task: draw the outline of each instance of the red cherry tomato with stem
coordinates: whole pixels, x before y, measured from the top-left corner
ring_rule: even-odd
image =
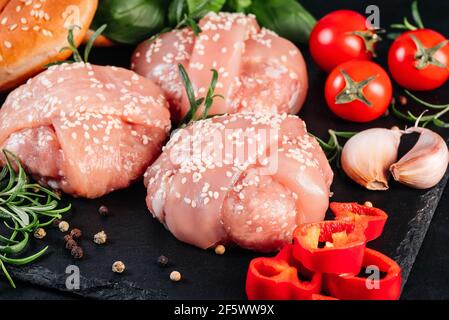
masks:
[[[377,31],[367,27],[366,22],[366,17],[357,12],[349,10],[337,10],[325,16],[318,21],[311,33],[309,43],[310,51],[313,58],[317,65],[322,69],[328,72],[340,64],[354,59],[361,60],[371,60],[375,55],[374,51],[376,43],[381,40]]]
[[[392,98],[392,85],[388,75],[383,68],[371,61],[349,61],[338,66],[331,72],[326,82],[325,89],[325,97],[328,105],[333,112],[338,116],[346,120],[356,122],[370,122],[382,116],[388,108]]]
[[[437,32],[429,29],[419,29],[417,30],[409,31],[402,34],[396,39],[390,48],[388,56],[388,62],[389,70],[394,80],[401,86],[410,90],[433,90],[443,85],[449,78],[449,48],[448,41],[444,36]]]

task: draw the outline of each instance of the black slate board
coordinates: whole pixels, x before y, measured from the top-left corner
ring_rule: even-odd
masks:
[[[75,263],[63,246],[62,234],[55,230],[51,230],[44,242],[52,247],[47,255],[32,265],[21,268],[11,268],[12,274],[17,280],[60,291],[68,291],[65,286],[66,277],[65,270],[68,265],[75,264],[81,268],[81,290],[69,292],[85,298],[109,299],[245,299],[244,284],[248,262],[258,254],[235,248],[229,249],[225,256],[217,256],[211,251],[203,251],[177,241],[156,221],[152,219],[145,206],[145,190],[141,182],[128,189],[117,192],[99,200],[68,199],[74,204],[74,211],[66,217],[72,226],[81,228],[85,234],[82,243],[85,250],[85,259]],[[412,190],[392,182],[390,192],[369,192],[354,184],[337,170],[333,189],[335,201],[362,201],[369,200],[389,213],[390,217],[382,237],[368,245],[396,259],[402,265],[405,284],[447,181],[448,175],[435,189],[424,191]],[[396,124],[405,125],[389,116],[368,125],[347,124],[334,117],[326,108],[322,92],[326,75],[317,70],[310,59],[306,48],[301,48],[308,62],[311,87],[307,103],[300,115],[307,122],[310,131],[324,138],[328,129],[359,131],[368,127],[389,127]],[[407,13],[409,1],[393,0],[387,2],[337,1],[321,3],[310,0],[301,2],[317,16],[344,6],[362,12],[367,4],[378,4],[381,9],[382,24],[386,26],[401,19],[398,7]],[[127,66],[132,49],[122,48],[112,50],[96,50],[92,55],[92,63]],[[432,13],[431,20],[440,31],[448,33],[449,27],[444,16],[449,8],[448,3],[435,3],[421,4],[425,19]],[[92,241],[93,234],[104,229],[110,238],[109,244],[103,247],[96,246]],[[448,86],[435,93],[421,95],[431,101],[449,101]],[[128,268],[124,275],[118,275],[111,273],[111,264],[117,260],[123,260]],[[181,283],[171,283],[168,278],[170,270],[180,270],[184,278]],[[155,261],[162,253],[170,258],[170,266],[165,269],[159,268]],[[103,203],[111,209],[111,216],[105,218],[98,215],[97,210]],[[387,47],[384,43],[379,49],[379,57],[386,52]],[[36,241],[30,251],[45,244]],[[0,288],[7,288],[6,284],[1,284]],[[447,131],[444,137],[449,138]],[[380,63],[385,65],[381,58]]]

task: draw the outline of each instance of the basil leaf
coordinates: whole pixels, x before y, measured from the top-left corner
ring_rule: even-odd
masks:
[[[207,13],[212,11],[215,12],[219,12],[223,7],[226,1],[227,0],[186,0],[189,12],[189,16],[193,19],[200,19],[206,15]]]
[[[198,20],[202,18],[209,12],[219,12],[224,6],[226,0],[174,0],[170,3],[168,15],[169,22],[171,26],[177,26],[180,24],[185,24],[186,20],[189,19]]]
[[[168,11],[168,17],[169,23],[171,26],[175,26],[180,23],[187,12],[188,11],[187,4],[186,0],[173,0],[170,4]]]
[[[238,12],[244,12],[246,8],[247,8],[252,4],[252,0],[228,0],[226,3],[226,5],[230,10]]]
[[[167,2],[163,0],[101,0],[93,23],[93,29],[98,28],[104,24],[108,24],[108,28],[105,30],[104,35],[114,41],[125,44],[135,44],[161,31],[165,26],[165,18],[167,11]]]
[[[297,44],[302,43],[307,43],[311,31],[316,23],[315,19],[301,4],[294,0],[253,0],[251,5],[247,8],[247,12],[252,13],[256,16],[259,23],[264,27],[273,31]]]

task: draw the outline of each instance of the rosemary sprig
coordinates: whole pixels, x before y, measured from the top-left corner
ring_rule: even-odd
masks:
[[[411,8],[413,23],[412,23],[405,17],[403,18],[403,22],[401,23],[392,24],[390,27],[394,29],[405,30],[411,31],[419,29],[423,29],[425,28],[419,11],[418,5],[418,1],[414,0],[412,3]],[[386,36],[391,39],[395,39],[401,34],[399,33],[390,33]]]
[[[400,119],[413,123],[418,126],[426,127],[431,124],[441,128],[449,128],[449,123],[442,120],[441,121],[441,117],[449,112],[449,104],[438,105],[427,102],[417,97],[410,92],[406,90],[404,90],[406,94],[416,102],[424,106],[430,108],[425,110],[422,114],[418,116],[414,114],[409,110],[405,113],[401,112],[396,106],[394,100],[391,104],[391,109],[393,114]],[[429,111],[429,109],[436,110],[438,111],[433,114],[427,115],[423,115]]]
[[[212,78],[206,97],[196,98],[192,83],[187,72],[181,63],[178,66],[179,71],[190,105],[190,109],[181,122],[179,126],[185,126],[192,122],[197,120],[209,118],[209,113],[211,108],[213,104],[214,99],[218,97],[224,98],[223,96],[215,93],[216,88],[218,80],[218,72],[214,69],[210,70],[213,74]],[[199,109],[204,103],[202,115],[201,119],[196,117]]]
[[[20,162],[17,157],[7,150],[3,150],[2,153],[4,158],[5,164],[0,173],[0,220],[4,226],[2,231],[10,231],[5,234],[0,235],[0,269],[9,281],[12,287],[16,287],[13,280],[6,267],[8,265],[14,265],[18,266],[27,264],[32,262],[39,258],[47,251],[47,247],[30,256],[20,257],[25,251],[30,240],[30,236],[37,228],[49,225],[55,220],[63,218],[61,214],[71,210],[71,204],[63,208],[59,208],[60,196],[52,191],[37,184],[30,183],[28,178]]]
[[[183,18],[183,19],[172,29],[177,30],[181,29],[185,27],[190,27],[196,36],[198,36],[202,31],[198,24],[197,24],[196,20],[186,14],[185,14]],[[159,32],[155,34],[148,39],[149,44],[153,43],[156,39],[160,37],[162,34],[172,30],[171,28],[167,27],[165,27]]]
[[[174,29],[179,29],[185,27],[190,27],[193,31],[197,37],[202,31],[200,27],[198,26],[197,21],[204,17],[207,13],[211,11],[210,2],[212,1],[203,1],[195,4],[193,8],[188,8],[189,13],[184,15],[180,21],[178,17],[178,22]],[[216,11],[219,11],[224,3],[224,0],[220,8],[216,8]],[[181,16],[181,13],[176,15]]]
[[[327,143],[325,141],[310,133],[309,134],[315,138],[323,150],[327,157],[329,162],[331,163],[335,161],[338,168],[340,167],[341,152],[342,152],[344,144],[339,141],[339,138],[348,139],[352,138],[358,132],[340,132],[333,130],[329,130],[329,139]]]
[[[419,29],[423,29],[425,28],[419,11],[418,4],[418,0],[414,0],[412,3],[411,8],[413,18]]]
[[[99,36],[104,32],[107,27],[106,23],[98,28],[90,38],[88,42],[85,47],[84,52],[84,62],[88,63],[90,53],[94,44],[94,43]]]
[[[164,28],[159,32],[153,35],[147,40],[148,42],[148,44],[151,44],[152,43],[163,34],[170,31],[171,30],[172,30],[171,28],[167,27]]]
[[[83,56],[79,51],[74,40],[74,31],[76,28],[81,29],[79,26],[75,25],[69,28],[68,33],[67,41],[69,45],[63,48],[59,51],[62,52],[67,51],[67,50],[72,52],[72,59],[50,63],[44,66],[48,68],[55,65],[60,65],[66,63],[78,63],[83,62],[87,63],[94,43],[97,38],[102,34],[108,25],[104,24],[96,30],[94,34],[90,38],[88,42],[85,47]]]
[[[196,36],[198,36],[202,31],[195,19],[195,15],[189,15],[185,14],[183,18],[175,27],[175,29],[180,29],[184,27],[190,27]]]

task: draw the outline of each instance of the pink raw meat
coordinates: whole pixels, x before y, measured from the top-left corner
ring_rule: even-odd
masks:
[[[306,66],[300,51],[292,43],[268,30],[259,27],[254,16],[235,13],[210,13],[199,22],[202,31],[197,37],[190,29],[176,30],[163,34],[153,41],[145,41],[136,50],[132,59],[132,69],[160,85],[170,103],[173,118],[178,120],[187,113],[190,107],[178,74],[178,63],[186,68],[198,97],[205,97],[212,75],[211,68],[220,72],[216,93],[223,95],[226,99],[216,99],[210,114],[236,113],[242,111],[253,111],[297,114],[301,108],[307,95],[308,83]]]
[[[220,116],[194,123],[174,134],[162,154],[148,170],[145,176],[145,183],[148,189],[147,203],[150,211],[178,239],[204,249],[223,243],[234,243],[242,247],[262,251],[276,250],[291,241],[293,231],[298,224],[322,220],[328,207],[333,174],[325,156],[315,139],[307,133],[304,122],[295,116],[261,113],[239,113],[234,115]]]
[[[78,63],[51,67],[10,94],[0,112],[0,146],[16,154],[30,174],[41,183],[80,197],[95,198],[116,190],[127,187],[141,176],[145,170],[159,155],[170,128],[170,116],[167,103],[160,90],[153,82],[125,69]]]

